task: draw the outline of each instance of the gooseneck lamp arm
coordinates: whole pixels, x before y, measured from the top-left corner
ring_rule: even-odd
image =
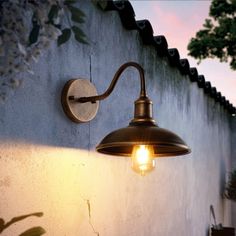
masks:
[[[146,97],[146,88],[145,83],[144,70],[138,63],[134,62],[128,62],[119,67],[112,80],[110,85],[106,91],[103,94],[95,96],[85,97],[76,98],[72,97],[71,96],[70,100],[78,101],[76,102],[83,103],[90,102],[94,103],[97,101],[103,100],[109,96],[113,91],[121,75],[126,68],[130,67],[134,67],[139,71],[140,79],[140,85],[141,83],[140,92],[140,97]]]

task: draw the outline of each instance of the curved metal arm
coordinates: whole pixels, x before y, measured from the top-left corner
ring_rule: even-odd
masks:
[[[144,70],[138,63],[134,62],[127,62],[120,67],[115,74],[111,83],[107,90],[102,94],[100,95],[88,97],[81,97],[77,99],[77,102],[84,103],[88,102],[92,102],[92,103],[97,101],[102,100],[108,97],[112,92],[120,76],[124,70],[128,67],[134,67],[139,71],[141,87],[140,90],[140,97],[146,97],[145,79],[144,76]]]

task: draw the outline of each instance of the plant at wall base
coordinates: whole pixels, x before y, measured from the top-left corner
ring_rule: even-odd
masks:
[[[41,217],[43,216],[43,213],[41,212],[36,212],[38,213],[34,213],[20,216],[12,218],[10,221],[5,223],[5,222],[1,217],[0,220],[0,234],[6,229],[13,224],[14,224],[20,221],[24,220],[24,219],[32,216]],[[42,227],[38,226],[37,227],[33,227],[25,231],[18,236],[40,236],[46,233],[46,232]]]
[[[225,195],[227,199],[228,198],[230,200],[236,201],[236,170],[235,170],[231,172],[229,176],[229,179],[226,186],[226,191]]]
[[[20,79],[16,79],[16,75],[20,72],[26,71],[30,73],[34,73],[31,69],[32,63],[37,61],[42,52],[48,48],[52,41],[57,41],[58,46],[59,46],[65,43],[74,35],[75,40],[80,43],[87,43],[86,36],[79,26],[84,23],[85,15],[78,7],[76,7],[77,0],[14,0],[16,1],[1,0],[0,3],[0,100],[4,101],[7,95],[12,89],[16,89],[21,83]]]

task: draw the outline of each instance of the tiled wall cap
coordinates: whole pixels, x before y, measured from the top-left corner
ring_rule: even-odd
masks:
[[[216,97],[215,95],[215,99],[217,102],[221,102],[220,101],[222,97],[221,92],[217,92]]]
[[[197,84],[198,82],[198,87],[201,88],[203,88],[205,83],[205,77],[203,75],[199,75],[198,77]]]
[[[225,96],[222,96],[221,101],[220,99],[220,104],[223,105],[225,104],[226,100]]]
[[[212,87],[210,92],[210,96],[213,98],[216,96],[217,92],[216,88],[214,87]]]
[[[208,80],[206,83],[205,81],[204,92],[207,94],[211,92],[211,84]]]
[[[166,40],[165,36],[161,35],[157,36],[154,36],[154,46],[156,47],[157,53],[159,56],[163,56],[167,54],[168,46],[167,40]]]
[[[137,29],[137,24],[135,18],[135,13],[131,4],[129,1],[125,1],[123,7],[118,11],[121,19],[121,21],[124,27],[128,30],[132,30]]]
[[[190,74],[189,73],[190,67],[188,59],[180,59],[179,62],[179,66],[180,72],[184,75]]]
[[[179,65],[180,56],[178,50],[175,48],[170,48],[172,49],[168,49],[168,52],[167,56],[169,60],[170,64],[170,65],[174,66],[178,65],[177,66]]]
[[[225,104],[224,105],[225,109],[227,109],[228,110],[230,106],[230,104],[229,100],[226,100]]]
[[[142,20],[136,21],[138,31],[139,31],[141,37],[144,44],[152,44],[154,43],[153,30],[151,25],[149,21],[145,19],[146,20]]]
[[[196,82],[198,78],[198,72],[196,68],[194,67],[195,68],[190,68],[189,75],[191,83],[192,82]]]

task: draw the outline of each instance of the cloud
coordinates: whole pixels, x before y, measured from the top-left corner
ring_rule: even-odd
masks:
[[[168,41],[170,47],[176,47],[183,53],[187,56],[187,45],[189,41],[201,27],[204,22],[204,20],[208,15],[208,8],[209,2],[206,2],[203,4],[192,2],[185,3],[181,2],[182,4],[178,1],[176,3],[173,1],[161,1],[157,2],[152,2],[149,14],[151,22],[153,26],[155,34],[161,34],[165,35]],[[201,12],[201,14],[198,13]]]

